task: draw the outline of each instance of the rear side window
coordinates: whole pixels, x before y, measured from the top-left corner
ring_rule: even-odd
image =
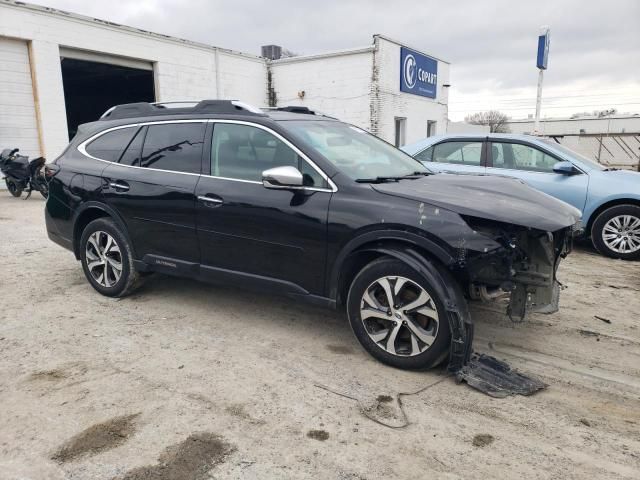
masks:
[[[442,143],[435,145],[433,152],[433,162],[458,164],[462,165],[481,166],[482,142],[468,141],[455,141]]]
[[[108,132],[100,136],[94,140],[85,147],[86,152],[93,157],[103,160],[114,162],[118,161],[121,155],[132,139],[138,127],[126,127]]]
[[[196,123],[183,123],[150,125],[147,130],[139,166],[150,168],[199,174],[201,170],[201,163],[203,144],[206,124],[202,122]]]
[[[420,152],[414,156],[416,159],[422,162],[431,162],[432,160],[434,147],[432,146]]]

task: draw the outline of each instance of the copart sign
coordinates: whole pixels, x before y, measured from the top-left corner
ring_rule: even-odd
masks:
[[[438,62],[434,59],[404,47],[401,47],[400,84],[400,91],[431,98],[436,98],[437,82],[437,70]]]

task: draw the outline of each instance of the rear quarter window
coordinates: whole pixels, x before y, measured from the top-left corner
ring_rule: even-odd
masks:
[[[137,131],[138,127],[126,127],[110,131],[103,134],[88,144],[85,148],[86,152],[93,157],[103,160],[113,162],[117,162]]]

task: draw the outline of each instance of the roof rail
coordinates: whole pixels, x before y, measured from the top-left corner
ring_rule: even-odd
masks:
[[[150,103],[142,102],[118,105],[110,108],[100,117],[100,120],[110,120],[136,117],[170,115],[185,114],[234,114],[266,116],[261,110],[251,105],[235,100],[204,100],[200,101],[190,101],[162,102]]]
[[[316,115],[316,112],[312,110],[305,106],[285,106],[281,107],[275,107],[274,110],[279,111],[283,111],[293,113]]]
[[[270,111],[280,111],[293,113],[300,114],[315,115],[333,119],[337,119],[336,118],[316,110],[312,110],[305,106],[301,106],[291,105],[293,106],[271,107],[263,108],[263,110]]]

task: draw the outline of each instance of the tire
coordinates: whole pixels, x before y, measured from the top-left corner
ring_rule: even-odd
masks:
[[[443,299],[425,277],[401,261],[388,257],[384,257],[370,263],[360,271],[352,282],[347,299],[347,313],[352,330],[361,344],[373,357],[386,364],[400,369],[421,370],[431,368],[442,362],[449,350],[451,334]],[[386,311],[388,302],[384,284],[386,280],[391,290],[395,305],[391,305],[390,312]],[[439,270],[446,282],[459,293],[459,287],[449,274]],[[413,308],[406,310],[402,308],[413,304]],[[393,293],[398,288],[398,297]],[[364,318],[363,313],[370,316]],[[463,298],[461,292],[459,298]]]
[[[17,198],[21,196],[23,191],[23,189],[19,188],[16,183],[6,178],[5,179],[5,180],[7,188],[12,196]]]
[[[591,237],[594,247],[602,254],[614,258],[629,260],[635,260],[640,259],[640,206],[627,204],[611,207],[599,214],[593,223],[591,230]]]
[[[141,279],[140,275],[133,267],[133,251],[126,237],[119,227],[110,218],[100,218],[91,222],[85,227],[80,240],[80,254],[82,266],[87,279],[94,289],[103,295],[111,297],[123,297],[130,294],[140,285]],[[120,266],[119,276],[116,265]]]

